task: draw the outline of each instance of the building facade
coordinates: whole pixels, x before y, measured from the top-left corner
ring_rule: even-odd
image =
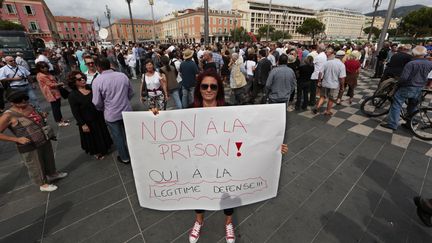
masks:
[[[36,47],[40,48],[47,47],[53,47],[59,40],[59,35],[56,26],[55,18],[46,4],[44,0],[4,0],[1,12],[1,19],[10,21],[24,26],[29,35]]]
[[[317,19],[325,24],[325,37],[327,40],[348,39],[356,39],[364,37],[363,30],[365,26],[365,16],[359,12],[343,9],[336,9],[330,8],[328,9],[324,9],[317,12]]]
[[[380,17],[376,17],[374,21],[374,27],[379,28],[377,29],[382,29],[384,25],[385,19],[386,18]],[[398,18],[392,18],[390,21],[388,30],[389,29],[396,29],[398,26],[400,22],[400,19]],[[366,16],[365,19],[365,28],[371,26],[372,20],[373,17],[369,16]]]
[[[204,40],[204,8],[197,8],[195,9],[187,9],[169,14],[162,18],[157,24],[159,31],[157,31],[159,41],[167,43],[171,42],[184,43],[202,43]],[[241,14],[232,11],[214,10],[209,10],[209,38],[211,43],[221,41],[228,41],[231,37],[231,32],[233,29],[242,25],[242,18]]]
[[[96,32],[94,26],[94,21],[90,20],[79,17],[65,16],[55,16],[57,28],[59,32],[60,40],[62,46],[84,46],[88,45],[95,46],[96,40]]]
[[[115,19],[113,23],[111,23],[111,30],[109,26],[104,28],[106,28],[109,30],[109,35],[106,40],[110,41],[112,40],[116,43],[121,43],[123,42],[128,43],[129,41],[133,41],[133,36],[132,32],[133,30],[131,22],[129,18],[125,19]],[[135,30],[135,34],[137,42],[149,41],[153,39],[153,33],[152,20],[138,19],[133,19]],[[112,30],[112,38],[111,36],[111,32]]]
[[[302,35],[296,32],[297,28],[301,26],[306,18],[316,18],[315,14],[316,10],[277,4],[271,4],[270,24],[277,30],[284,31],[290,34],[293,40],[300,41],[309,41],[310,37]],[[267,3],[251,0],[232,0],[232,7],[233,11],[240,11],[244,13],[244,20],[242,23],[244,28],[248,31],[257,34],[259,28],[268,24],[269,9],[270,7],[269,3]]]

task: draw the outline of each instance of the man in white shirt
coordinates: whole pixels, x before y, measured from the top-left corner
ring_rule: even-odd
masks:
[[[37,63],[42,61],[47,63],[49,67],[49,72],[54,71],[54,67],[53,66],[50,62],[48,58],[46,56],[47,51],[45,50],[38,50],[38,56],[35,60],[35,64],[37,64]]]
[[[16,53],[17,56],[15,60],[17,65],[22,67],[29,71],[30,71],[30,67],[27,62],[23,59],[23,53],[19,52]]]
[[[310,106],[315,106],[317,91],[317,85],[319,77],[319,73],[321,73],[323,69],[324,64],[327,62],[327,56],[325,52],[326,48],[324,44],[319,44],[317,47],[317,51],[318,55],[314,58],[314,71],[311,76],[310,97],[309,102],[310,100]]]
[[[326,98],[328,98],[327,110],[323,113],[330,116],[333,114],[331,111],[333,105],[337,98],[340,88],[342,90],[346,75],[346,70],[345,66],[341,60],[345,56],[345,52],[341,50],[337,52],[335,57],[333,48],[328,48],[326,52],[328,53],[329,59],[324,65],[319,75],[319,81],[318,86],[322,88],[320,88],[320,98],[317,105],[313,110],[313,114],[317,114],[319,109],[323,104]]]
[[[93,81],[99,74],[99,73],[96,68],[95,62],[92,56],[90,55],[85,55],[83,58],[84,62],[88,69],[84,74],[86,75],[86,84],[90,86],[93,82]]]
[[[35,93],[33,86],[29,83],[30,76],[30,72],[26,69],[16,64],[15,59],[11,56],[5,56],[6,65],[0,69],[0,81],[9,83],[9,89],[15,90],[22,91],[26,92],[29,97],[30,102],[36,109],[40,111],[40,106]]]

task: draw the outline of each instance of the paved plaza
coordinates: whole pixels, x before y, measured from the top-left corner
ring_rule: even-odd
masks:
[[[287,141],[290,151],[283,159],[278,196],[270,200],[237,208],[234,214],[237,242],[306,243],[356,242],[417,243],[432,243],[432,229],[424,227],[417,217],[412,199],[416,195],[432,196],[432,145],[414,138],[402,128],[395,132],[380,129],[378,125],[380,119],[369,119],[359,114],[359,102],[372,91],[377,81],[362,76],[354,105],[344,104],[335,108],[336,112],[332,118],[321,115],[312,115],[310,111],[287,113]],[[27,172],[16,151],[14,144],[0,142],[0,242],[16,243],[27,242],[59,243],[76,242],[146,242],[150,243],[169,242],[188,242],[188,232],[194,221],[194,211],[157,211],[139,207],[131,166],[117,163],[115,152],[99,161],[81,151],[77,126],[58,129],[58,142],[53,143],[58,169],[69,172],[69,176],[58,183],[59,189],[49,194],[40,192],[38,187],[31,184]],[[200,242],[224,242],[224,214],[219,212],[207,212]],[[62,111],[67,119],[73,120],[67,101],[63,101]],[[134,108],[141,111],[143,107],[138,101],[138,97],[134,97]],[[132,81],[137,91],[139,81]]]

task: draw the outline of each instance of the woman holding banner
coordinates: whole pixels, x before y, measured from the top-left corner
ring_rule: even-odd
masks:
[[[197,85],[195,89],[193,106],[194,108],[205,107],[211,107],[226,106],[225,99],[223,82],[220,76],[213,72],[205,72],[198,76],[197,81]],[[203,225],[204,217],[204,210],[195,210],[196,214],[195,222],[189,234],[189,241],[192,243],[196,243],[200,236],[200,232]],[[232,215],[234,211],[234,208],[224,209],[225,221],[226,243],[235,243],[234,225],[233,227]],[[281,149],[282,154],[288,153],[288,147],[286,144],[282,144]],[[151,110],[156,116],[159,112],[158,109],[153,109]]]

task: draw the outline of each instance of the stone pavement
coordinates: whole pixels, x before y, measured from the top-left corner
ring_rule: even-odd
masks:
[[[412,197],[420,194],[432,198],[432,177],[431,158],[426,155],[424,146],[420,149],[413,139],[407,147],[396,146],[383,135],[371,133],[367,136],[352,129],[352,124],[345,121],[336,126],[328,118],[321,115],[312,119],[291,111],[287,115],[287,142],[291,151],[283,158],[278,197],[270,200],[237,208],[234,215],[237,242],[271,242],[316,243],[339,242],[343,243],[358,242],[397,242],[432,243],[432,229],[424,227],[417,218]],[[42,193],[29,181],[26,169],[19,158],[13,144],[0,142],[0,242],[56,242],[151,242],[188,242],[188,232],[194,221],[194,211],[157,211],[139,207],[131,166],[117,163],[115,153],[98,162],[81,151],[76,125],[58,130],[59,141],[54,144],[58,169],[70,172],[69,176],[58,183],[59,189],[51,193]],[[207,212],[200,242],[224,242],[223,212]],[[62,109],[66,118],[73,119],[67,103],[63,101]],[[143,108],[134,97],[134,108],[139,110]],[[136,88],[139,82],[133,81]]]

